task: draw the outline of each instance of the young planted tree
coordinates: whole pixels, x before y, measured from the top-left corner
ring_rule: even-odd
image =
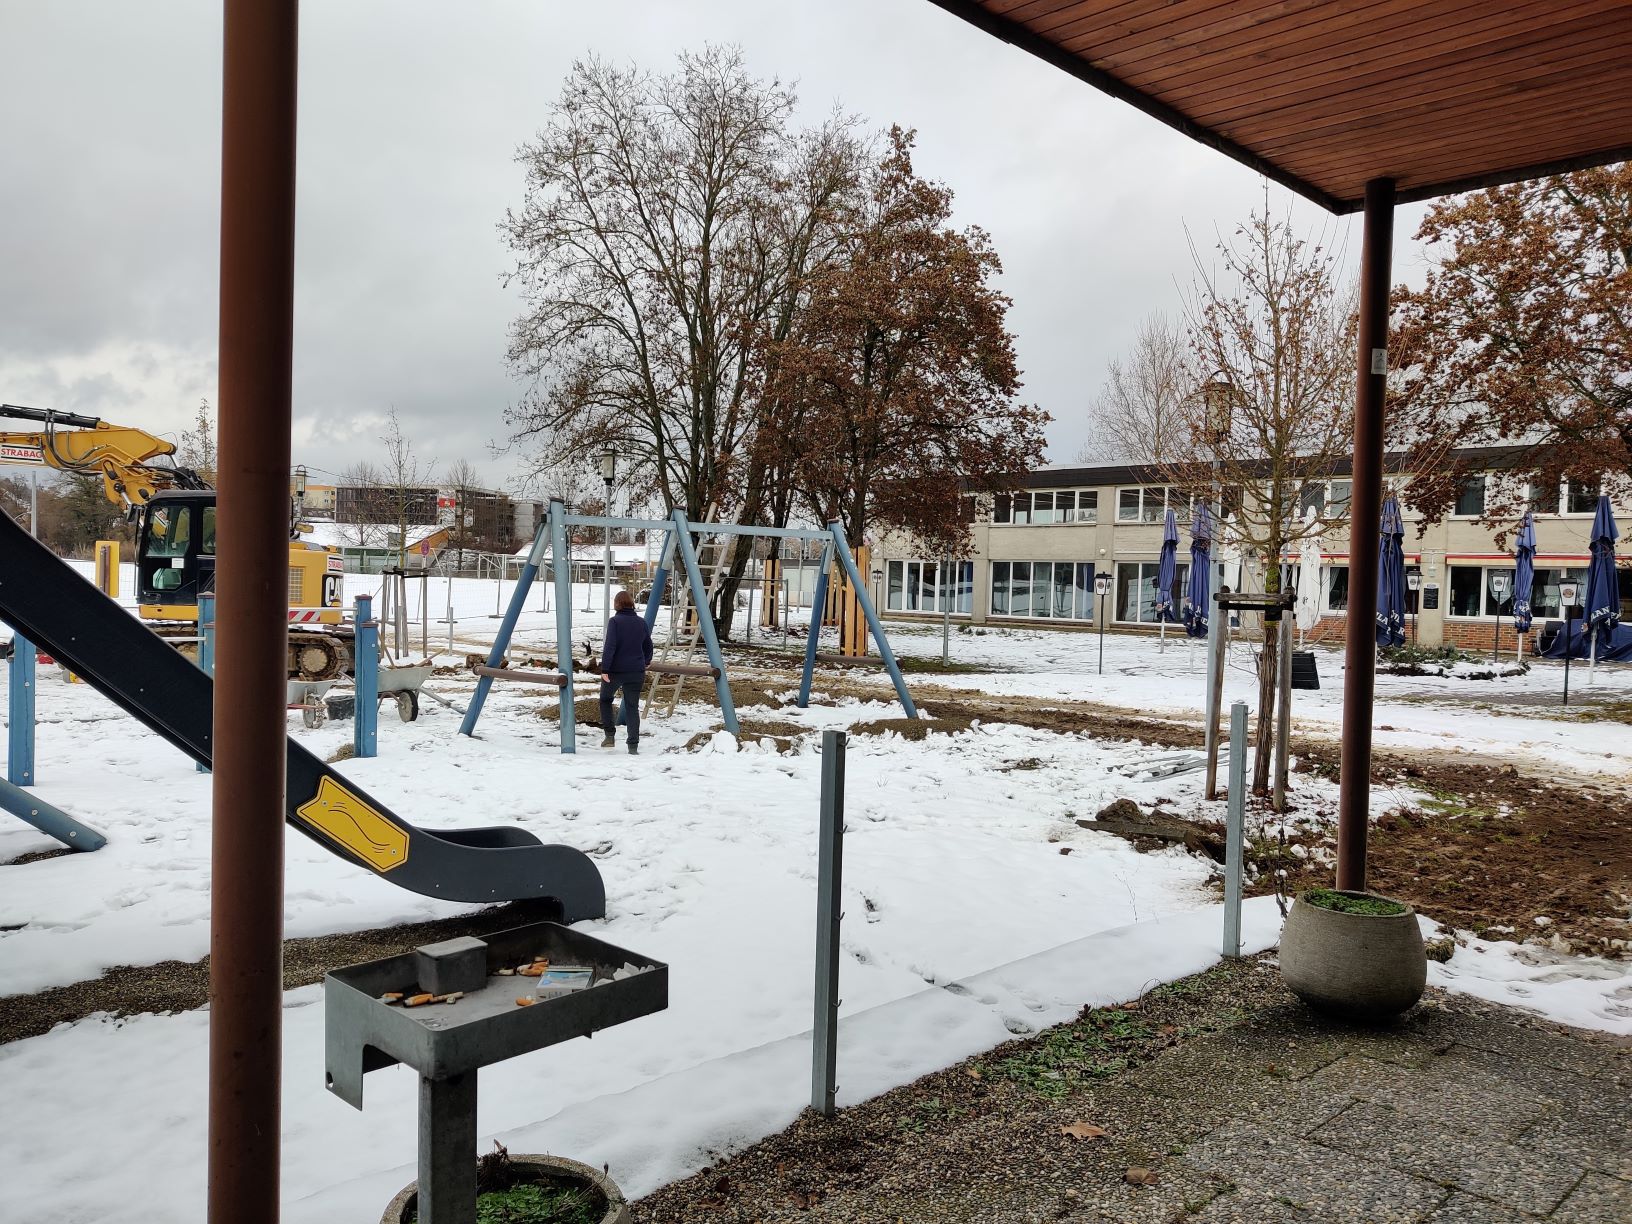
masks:
[[[1280,559],[1305,536],[1325,530],[1332,520],[1307,519],[1298,511],[1305,489],[1329,479],[1346,453],[1352,436],[1355,316],[1350,292],[1340,285],[1336,256],[1322,243],[1299,238],[1288,220],[1273,218],[1266,207],[1216,245],[1217,269],[1195,256],[1196,273],[1183,313],[1188,349],[1184,379],[1189,391],[1173,399],[1153,460],[1162,477],[1192,500],[1227,502],[1223,533],[1261,564],[1264,593],[1280,593]],[[1258,729],[1252,788],[1260,796],[1269,790],[1278,669],[1278,623],[1266,618],[1259,672]],[[1131,361],[1159,360],[1158,370],[1133,374],[1133,381],[1156,383],[1168,378],[1169,354],[1141,347]]]
[[[1181,401],[1194,392],[1191,351],[1184,327],[1166,314],[1154,313],[1143,319],[1132,349],[1125,358],[1113,358],[1108,364],[1107,379],[1089,415],[1089,439],[1079,458],[1083,462],[1147,461],[1166,452],[1169,432],[1178,420]]]
[[[1504,536],[1530,506],[1525,487],[1555,491],[1563,479],[1582,487],[1632,482],[1632,162],[1509,185],[1437,202],[1425,217],[1416,237],[1432,245],[1434,260],[1423,290],[1398,292],[1394,325],[1401,368],[1391,389],[1391,412],[1402,418],[1418,453],[1410,500],[1432,520],[1450,511],[1468,471],[1446,458],[1457,445],[1510,444],[1523,448],[1516,468],[1488,490],[1483,518]]]
[[[952,192],[913,173],[911,132],[892,129],[887,148],[868,173],[849,232],[837,257],[809,276],[809,297],[786,341],[773,346],[771,399],[778,412],[765,426],[805,510],[820,522],[839,521],[855,546],[874,524],[908,531],[935,552],[961,555],[968,545],[964,495],[1004,487],[1006,479],[1040,460],[1047,414],[1015,399],[1021,382],[1005,317],[1010,301],[992,285],[1001,264],[983,230],[951,228]]]

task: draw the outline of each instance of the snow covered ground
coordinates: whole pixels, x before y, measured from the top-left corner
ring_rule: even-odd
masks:
[[[586,732],[578,755],[559,755],[549,697],[497,685],[475,740],[457,736],[458,713],[432,701],[413,725],[382,719],[380,757],[337,766],[410,820],[428,825],[513,823],[592,853],[608,883],[608,918],[584,929],[672,965],[670,1010],[580,1043],[538,1052],[483,1073],[481,1133],[517,1150],[554,1150],[600,1164],[638,1194],[788,1122],[807,1096],[820,758],[810,735],[790,754],[720,735],[699,752],[683,749],[715,716],[699,704],[646,727],[642,756],[601,752]],[[1205,866],[1176,850],[1146,855],[1074,823],[1116,798],[1194,800],[1200,778],[1135,779],[1151,748],[988,723],[954,736],[853,738],[848,758],[840,1100],[860,1099],[999,1042],[1211,964],[1220,936]],[[109,835],[104,851],[0,868],[0,992],[19,993],[82,979],[113,965],[199,958],[208,948],[209,777],[84,685],[41,683],[37,792]],[[202,1218],[206,1011],[86,1021],[0,1048],[0,1077],[14,1106],[0,1114],[7,1209],[34,1223]],[[290,1221],[366,1221],[413,1172],[414,1079],[400,1067],[368,1076],[366,1110],[359,1115],[323,1089],[321,988],[285,996],[285,1197]],[[953,658],[1003,669],[945,681],[989,693],[1087,699],[1192,717],[1201,693],[1201,660],[1178,638],[1161,654],[1149,640],[1107,635],[1102,678],[1095,635],[1001,630],[953,637]],[[1510,713],[1469,718],[1470,701],[1547,692],[1546,667],[1511,681],[1461,682],[1474,697],[1398,677],[1379,682],[1380,722],[1399,721],[1401,744],[1453,743],[1492,754],[1537,752],[1581,770],[1625,768],[1632,729]],[[1604,961],[1581,973],[1507,944],[1460,948],[1436,982],[1626,1032],[1626,975]],[[367,928],[458,912],[463,907],[406,894],[289,833],[286,926],[291,937]],[[490,640],[511,584],[453,583],[455,655]],[[882,698],[775,712],[813,731],[899,714]],[[1322,653],[1323,690],[1299,696],[1299,717],[1337,727],[1340,655]],[[534,589],[516,648],[551,650],[555,623]],[[52,843],[0,816],[0,863]],[[307,731],[291,716],[290,733],[324,757],[350,739],[347,724]],[[1250,903],[1249,946],[1270,947],[1278,924],[1272,902]],[[596,636],[600,590],[575,590],[575,640]],[[895,629],[903,654],[939,656],[938,627]],[[1251,695],[1250,662],[1240,653],[1230,668],[1226,698]],[[445,699],[463,705],[472,684],[457,676],[431,682]],[[1632,693],[1631,668],[1604,669],[1601,683]],[[432,580],[433,615],[448,589]],[[350,595],[375,581],[351,576]],[[1377,811],[1400,800],[1379,790]]]

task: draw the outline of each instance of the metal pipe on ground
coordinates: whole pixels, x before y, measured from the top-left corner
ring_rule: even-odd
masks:
[[[1387,369],[1387,314],[1390,289],[1395,190],[1393,179],[1379,178],[1366,183],[1361,258],[1356,405],[1350,513],[1351,546],[1348,603],[1358,614],[1347,617],[1336,880],[1339,890],[1365,890],[1375,668],[1375,624],[1371,611],[1376,605],[1378,580],[1378,538],[1381,526],[1383,409]]]
[[[212,1224],[275,1224],[279,1217],[287,591],[294,253],[298,7],[283,0],[226,0],[224,7],[220,232],[218,527],[216,679],[212,736],[213,796],[207,1214]]]

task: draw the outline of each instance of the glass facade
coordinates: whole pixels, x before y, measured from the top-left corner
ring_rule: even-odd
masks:
[[[886,606],[887,611],[940,612],[967,615],[972,611],[973,561],[952,562],[943,567],[941,562],[911,561],[889,561],[887,573]]]
[[[992,523],[1002,525],[1044,525],[1070,523],[1095,523],[1098,517],[1098,490],[1035,490],[1028,492],[1000,495],[994,499]]]
[[[992,616],[1043,618],[1092,622],[1094,614],[1094,568],[1091,562],[1012,561],[992,563],[990,608]]]
[[[1157,623],[1156,606],[1158,562],[1122,562],[1116,566],[1116,579],[1114,620],[1125,623]],[[1182,605],[1183,593],[1188,581],[1188,562],[1180,559],[1175,568],[1174,587],[1172,593],[1175,619]]]

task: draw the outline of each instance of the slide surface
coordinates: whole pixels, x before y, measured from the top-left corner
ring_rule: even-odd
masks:
[[[534,835],[513,826],[432,831],[409,824],[292,740],[287,743],[286,820],[331,851],[394,884],[424,895],[469,903],[551,898],[560,902],[566,922],[605,915],[604,885],[593,861],[574,847],[540,844]],[[211,764],[213,680],[29,535],[10,516],[0,513],[0,617],[138,720],[198,762]]]

